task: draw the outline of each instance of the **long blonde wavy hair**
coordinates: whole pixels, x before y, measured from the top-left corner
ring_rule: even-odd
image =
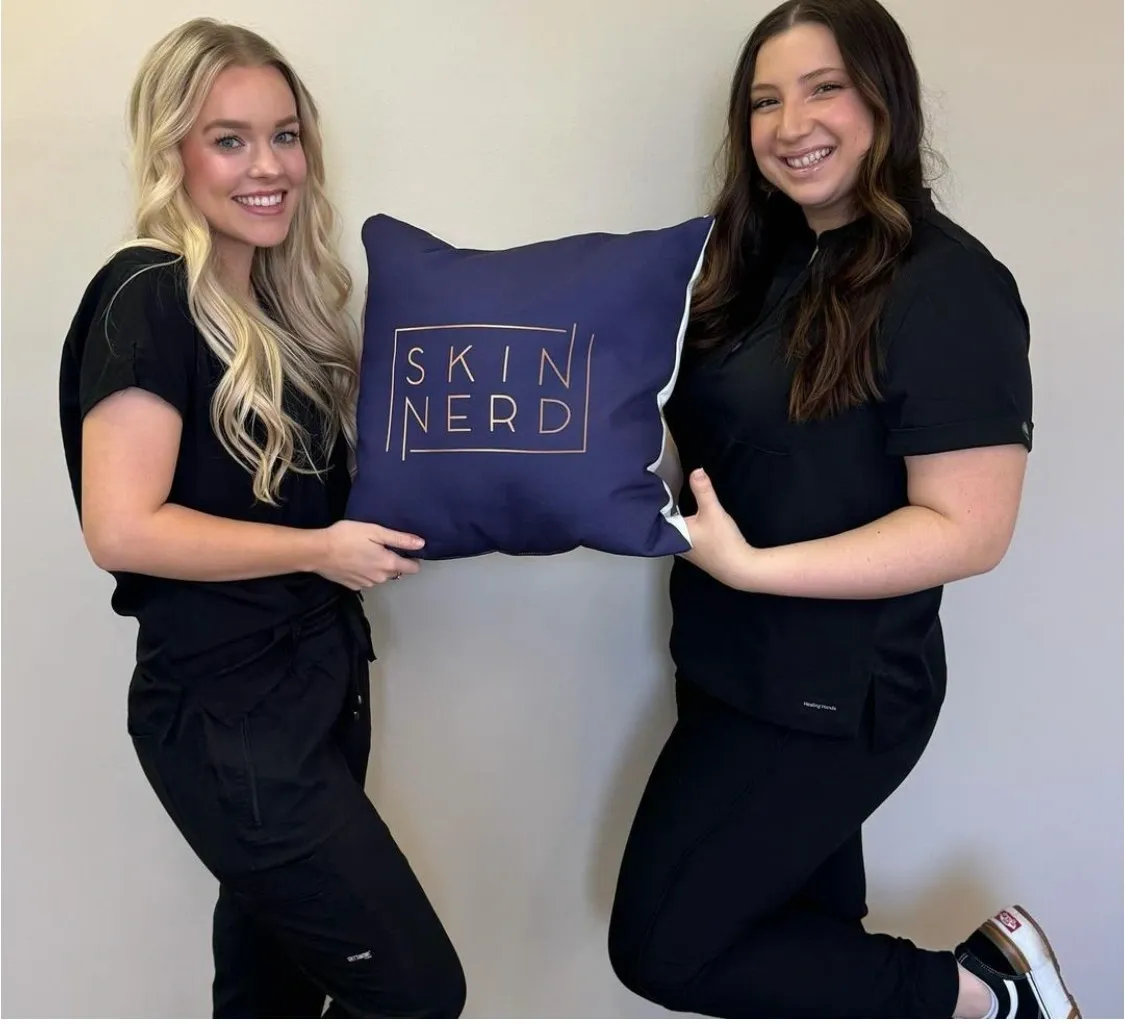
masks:
[[[202,17],[185,23],[161,39],[146,56],[130,95],[129,112],[136,205],[134,237],[119,248],[152,245],[184,260],[190,310],[203,339],[225,368],[210,409],[213,428],[226,449],[253,475],[253,493],[259,501],[276,505],[281,481],[287,472],[320,472],[340,431],[354,445],[359,341],[347,310],[353,282],[334,245],[335,214],[326,196],[323,151],[316,105],[301,80],[273,45],[251,30]],[[308,174],[287,238],[277,246],[255,250],[250,289],[266,308],[225,288],[220,279],[209,226],[184,189],[180,144],[195,122],[218,74],[231,67],[275,67],[285,78],[295,98]],[[310,401],[322,419],[325,451],[312,453],[308,432],[287,412],[283,400],[286,383]]]

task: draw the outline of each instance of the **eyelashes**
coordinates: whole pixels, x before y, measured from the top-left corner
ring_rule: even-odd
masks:
[[[813,96],[821,95],[825,95],[829,93],[841,91],[847,87],[843,83],[829,82],[822,82],[815,87],[812,93]],[[772,97],[765,97],[751,104],[751,111],[757,111],[762,110],[771,104],[776,104],[777,100]]]
[[[215,139],[213,143],[217,149],[229,152],[235,152],[246,144],[241,137],[233,134],[228,134]],[[300,141],[300,132],[295,129],[287,129],[274,136],[274,143],[283,147],[291,147],[297,145]]]

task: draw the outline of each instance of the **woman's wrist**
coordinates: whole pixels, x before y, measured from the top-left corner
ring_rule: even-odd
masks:
[[[298,568],[300,572],[320,574],[325,566],[329,544],[329,536],[326,528],[302,529],[298,533]]]
[[[741,591],[764,591],[763,565],[763,551],[752,547],[743,540],[732,554],[731,565],[731,586]]]

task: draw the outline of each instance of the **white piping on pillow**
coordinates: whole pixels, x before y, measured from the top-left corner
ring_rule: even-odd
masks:
[[[664,408],[671,396],[678,378],[684,341],[689,318],[693,290],[701,274],[707,248],[714,230],[714,221],[705,239],[694,271],[687,285],[683,313],[676,343],[676,357],[671,377],[657,395],[658,410],[664,430],[659,457],[646,469],[661,478],[669,500],[661,510],[661,516],[691,544],[690,534],[685,519],[679,511],[673,492],[669,484],[669,476],[677,482],[677,489],[682,480],[682,469],[664,417]],[[669,442],[672,442],[672,453],[667,453]],[[670,456],[666,465],[665,465],[666,453]]]

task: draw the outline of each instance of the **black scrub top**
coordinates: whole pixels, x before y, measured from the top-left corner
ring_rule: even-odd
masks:
[[[686,473],[702,466],[711,477],[718,497],[752,546],[771,547],[830,536],[861,526],[908,504],[905,456],[1014,443],[1032,448],[1032,402],[1028,319],[1013,277],[977,240],[925,201],[919,209],[907,258],[891,288],[878,329],[884,360],[879,398],[825,420],[795,424],[786,414],[793,369],[785,364],[782,325],[786,303],[801,285],[817,248],[846,245],[863,221],[816,236],[799,229],[777,260],[758,315],[747,331],[705,354],[689,353],[666,415]],[[946,666],[939,614],[942,588],[878,600],[805,599],[735,591],[683,560],[675,560],[670,585],[673,616],[671,651],[678,676],[732,706],[785,727],[836,736],[856,737],[869,714],[878,743],[891,743],[937,712],[945,694]],[[689,515],[696,510],[689,484],[684,483],[681,510]]]
[[[60,417],[63,443],[74,499],[81,515],[82,419],[98,402],[130,386],[154,393],[178,410],[183,420],[181,445],[168,501],[215,516],[299,528],[325,528],[343,516],[350,484],[345,440],[336,441],[326,473],[287,473],[276,506],[255,500],[251,474],[227,453],[211,426],[210,405],[223,368],[196,328],[189,311],[183,262],[165,251],[140,246],[120,252],[99,270],[87,287],[64,342],[60,368]],[[348,600],[351,592],[315,574],[296,573],[244,581],[205,583],[116,572],[112,606],[115,612],[138,620],[137,660],[141,668],[158,678],[208,675],[254,652],[259,641],[276,628],[338,598]],[[323,433],[310,401],[291,392],[286,395],[287,409],[310,431],[314,454],[323,451]]]

